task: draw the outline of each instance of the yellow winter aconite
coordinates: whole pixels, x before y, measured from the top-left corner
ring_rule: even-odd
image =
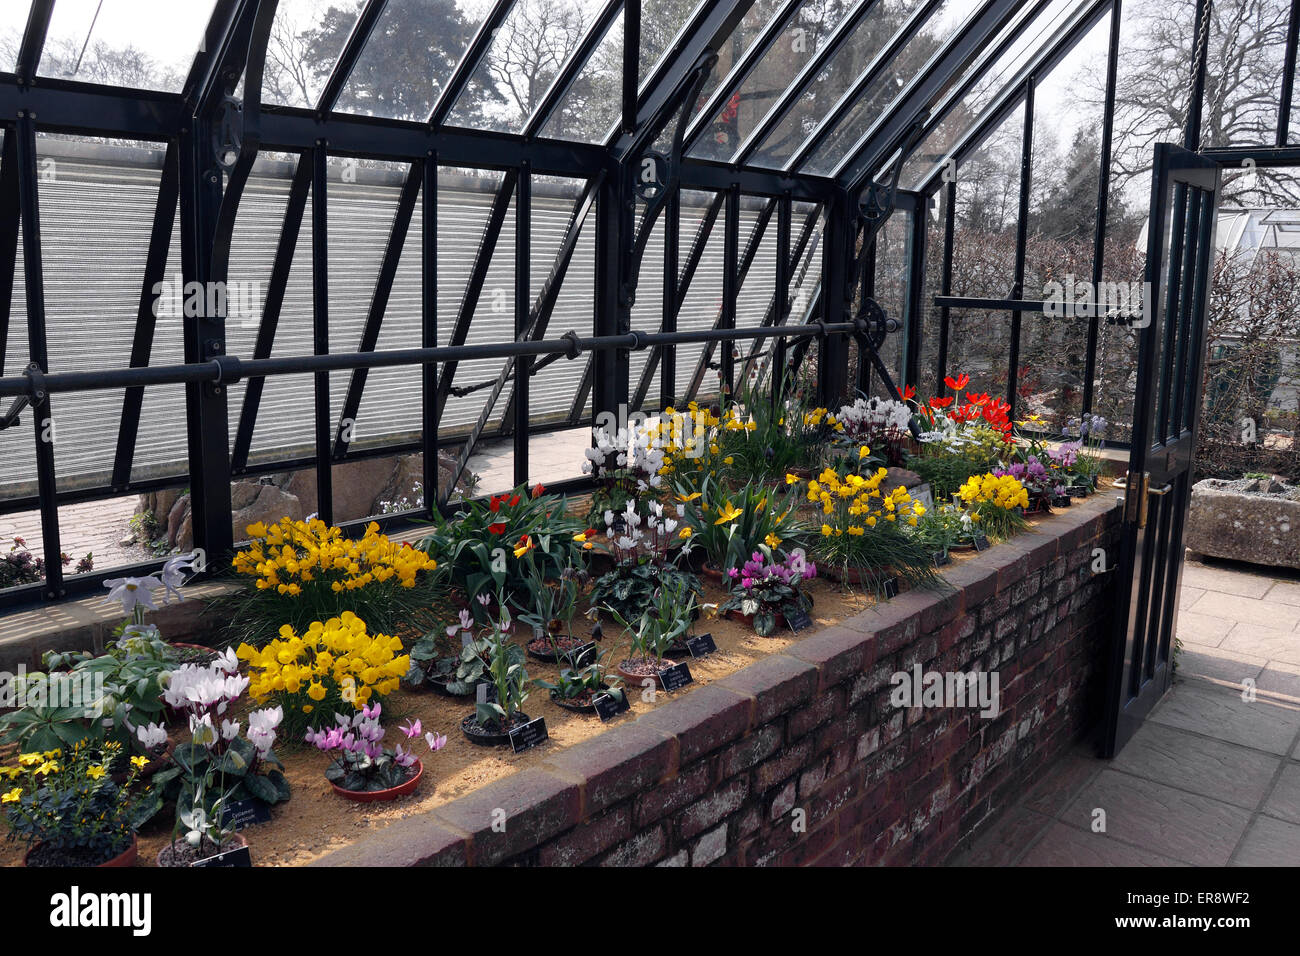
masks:
[[[351,612],[344,612],[340,617],[314,622],[299,636],[289,624],[281,628],[279,637],[260,649],[243,643],[237,650],[238,657],[249,663],[250,693],[260,701],[275,697],[287,712],[311,713],[312,703],[329,699],[334,704],[350,703],[357,709],[363,708],[372,696],[384,696],[397,689],[400,680],[410,669],[410,657],[403,653],[400,639],[394,636],[368,633],[365,622]]]
[[[304,586],[314,582],[317,587],[328,587],[335,592],[351,591],[375,583],[394,581],[404,588],[414,588],[418,572],[436,568],[436,562],[423,551],[391,541],[379,531],[379,525],[371,521],[361,539],[347,539],[339,528],[329,526],[320,520],[294,521],[286,517],[276,524],[257,523],[246,528],[252,543],[235,555],[232,565],[239,574],[253,577],[258,590],[272,589],[283,595],[296,597],[302,594]]]

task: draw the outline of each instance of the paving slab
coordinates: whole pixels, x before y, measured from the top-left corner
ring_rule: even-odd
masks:
[[[1179,606],[1180,610],[1185,610],[1205,593],[1204,589],[1192,587],[1184,586],[1180,589],[1179,598]]]
[[[1236,621],[1227,618],[1217,617],[1183,608],[1178,612],[1175,629],[1176,635],[1185,642],[1190,641],[1209,646],[1218,646],[1236,625]]]
[[[1276,784],[1260,812],[1300,826],[1300,763],[1288,761],[1282,769]]]
[[[1290,698],[1300,703],[1300,665],[1274,661],[1269,663],[1256,678],[1256,686],[1259,691]]]
[[[1056,823],[1030,848],[1020,862],[1020,866],[1041,867],[1182,867],[1189,865],[1147,849],[1126,844],[1106,834],[1099,834]]]
[[[1185,641],[1179,656],[1176,679],[1198,677],[1227,682],[1238,685],[1247,678],[1256,679],[1269,663],[1268,658],[1234,652],[1215,646]]]
[[[1265,816],[1259,816],[1254,820],[1233,857],[1231,866],[1264,866],[1293,867],[1300,866],[1300,826]]]
[[[1272,784],[1278,764],[1277,756],[1223,742],[1148,721],[1137,732],[1110,764],[1112,768],[1145,779],[1251,810],[1257,808]]]
[[[1278,755],[1288,753],[1300,729],[1300,707],[1259,697],[1253,702],[1243,701],[1240,692],[1206,682],[1190,680],[1176,685],[1154,709],[1147,720],[1235,744]]]
[[[1295,606],[1259,599],[1243,601],[1242,596],[1213,591],[1208,591],[1188,608],[1192,612],[1229,620],[1285,630],[1294,630],[1300,621],[1300,614]]]
[[[1029,809],[1022,805],[1014,807],[997,820],[993,828],[975,840],[970,847],[953,865],[966,867],[1014,865],[1030,843],[1053,824],[1052,818]]]
[[[1224,650],[1300,665],[1300,631],[1251,623],[1238,623],[1218,646]]]
[[[1060,821],[1090,834],[1096,808],[1105,811],[1105,834],[1132,845],[1194,865],[1225,866],[1250,820],[1251,811],[1216,800],[1123,773],[1115,769],[1106,769],[1077,797]]]
[[[1278,581],[1273,586],[1264,596],[1266,600],[1277,603],[1300,607],[1300,583],[1289,581]]]
[[[1273,585],[1274,579],[1266,574],[1259,572],[1249,572],[1188,562],[1184,566],[1181,586],[1254,598],[1262,598]]]

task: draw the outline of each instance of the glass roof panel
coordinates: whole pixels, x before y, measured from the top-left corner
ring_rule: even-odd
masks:
[[[724,79],[728,79],[733,68],[742,60],[772,21],[786,4],[787,0],[755,0],[737,27],[718,50],[718,61],[702,88],[700,96],[693,105],[688,119],[693,119],[703,109]]]
[[[733,155],[738,145],[748,137],[803,68],[827,42],[837,26],[848,14],[854,5],[836,2],[808,2],[801,5],[784,29],[782,37],[763,55],[748,76],[724,103],[722,108],[687,151],[689,155],[703,159],[727,160]]]
[[[263,101],[269,104],[308,108],[314,108],[357,21],[362,4],[356,0],[280,0],[269,37],[263,85]]]
[[[16,1],[0,4],[0,71],[11,72],[15,70],[18,55],[31,2]]]
[[[752,160],[757,165],[782,168],[794,152],[837,103],[870,68],[892,38],[910,22],[926,0],[888,0],[876,5],[862,23],[856,26],[845,43],[811,80],[804,91],[753,153]]]
[[[803,165],[803,171],[823,175],[830,175],[870,128],[879,120],[905,89],[940,52],[945,44],[953,38],[963,26],[981,10],[983,4],[974,4],[960,0],[947,0],[927,18],[925,25],[901,47],[884,72],[856,97],[856,101]]]
[[[1028,7],[1008,25],[952,87],[950,98],[942,102],[932,113],[940,116],[952,102],[952,108],[918,146],[905,163],[900,178],[900,187],[907,189],[918,189],[932,177],[946,160],[952,148],[959,144],[981,119],[983,113],[1015,79],[1022,70],[1055,42],[1079,9],[1087,4],[1089,0],[1051,0],[1050,4],[1021,31],[1001,55],[996,53],[1006,39],[1020,29],[1028,12],[1038,8]],[[972,76],[977,78],[971,88],[957,102],[952,100]]]
[[[639,62],[639,89],[643,88],[663,58],[676,47],[686,26],[694,20],[696,12],[713,0],[641,0],[641,15]]]
[[[439,94],[469,45],[479,21],[477,4],[472,12],[466,2],[432,2],[428,0],[388,0],[384,10],[344,86],[336,108],[341,111],[422,122],[427,121]]]
[[[541,102],[564,66],[580,45],[605,4],[604,0],[517,0],[497,31],[481,65],[457,100],[447,119],[448,125],[515,133],[522,132],[525,122]]]
[[[542,137],[597,143],[604,140],[611,126],[618,120],[621,109],[622,54],[624,45],[623,16],[620,12],[542,129]]]
[[[133,88],[180,92],[199,48],[216,0],[190,0],[184,4],[169,0],[77,0],[60,0],[54,7],[37,75]],[[19,4],[25,20],[27,4]]]

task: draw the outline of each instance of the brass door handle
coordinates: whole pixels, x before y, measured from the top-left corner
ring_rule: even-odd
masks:
[[[1173,487],[1172,483],[1167,483],[1160,488],[1147,488],[1148,494],[1158,496],[1163,496],[1169,493]]]

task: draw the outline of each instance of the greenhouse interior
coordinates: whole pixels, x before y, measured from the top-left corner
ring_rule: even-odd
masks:
[[[541,866],[1275,867],[1300,865],[1300,105],[1294,104],[1300,3],[1270,0],[5,0],[0,12],[0,811],[0,865],[18,868]],[[1217,926],[1250,926],[1251,907],[1232,895],[1186,911]],[[1129,895],[1102,910],[1167,918],[1157,895]]]

